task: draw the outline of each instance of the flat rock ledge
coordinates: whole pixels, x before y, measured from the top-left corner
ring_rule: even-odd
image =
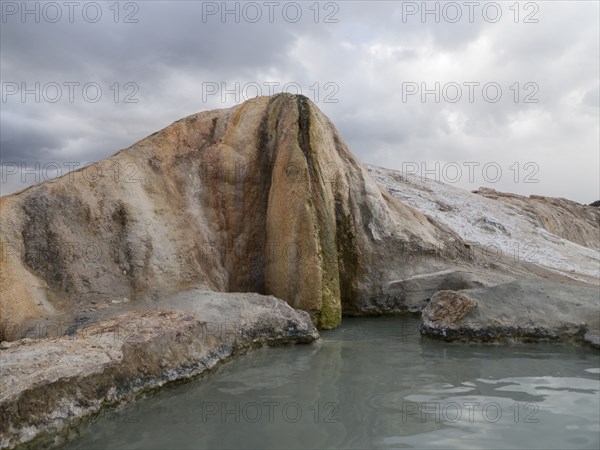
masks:
[[[501,342],[506,341],[578,341],[596,348],[600,348],[599,302],[597,289],[582,286],[570,285],[543,280],[533,280],[525,279],[483,288],[454,291],[441,291],[436,293],[422,313],[420,331],[422,335],[449,341]]]
[[[202,373],[234,355],[256,346],[313,342],[319,336],[307,313],[292,308],[284,302],[273,297],[254,294],[218,294],[218,302],[208,295],[198,296],[189,310],[160,308],[126,313],[80,329],[71,336],[3,342],[0,346],[0,448],[13,448],[27,443],[48,446],[60,445],[70,428],[85,418],[98,412],[104,407],[133,399],[135,394],[162,386],[166,383],[192,377]]]

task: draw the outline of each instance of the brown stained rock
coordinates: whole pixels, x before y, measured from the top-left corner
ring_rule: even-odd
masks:
[[[431,323],[437,326],[458,326],[466,315],[479,305],[477,302],[469,297],[465,294],[460,292],[447,290],[437,292],[432,298],[427,307],[423,310],[422,319],[424,323]]]

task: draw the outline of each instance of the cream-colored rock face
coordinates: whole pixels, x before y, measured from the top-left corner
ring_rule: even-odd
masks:
[[[113,300],[156,298],[202,283],[214,290],[272,294],[310,313],[314,322],[324,329],[339,325],[342,311],[353,314],[382,312],[395,307],[379,300],[382,285],[406,272],[405,261],[414,252],[450,245],[460,255],[462,244],[456,234],[428,220],[424,215],[384,194],[345,145],[332,123],[305,97],[285,94],[255,99],[233,108],[200,113],[183,119],[103,161],[79,171],[1,199],[0,221],[3,250],[1,286],[1,317],[4,339],[17,338],[31,320],[58,316],[77,317],[92,308],[109,308]],[[432,261],[432,270],[445,266],[441,261]]]

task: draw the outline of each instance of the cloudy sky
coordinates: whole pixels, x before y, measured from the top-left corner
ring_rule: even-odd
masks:
[[[8,194],[57,173],[103,158],[186,115],[209,109],[227,107],[263,93],[300,90],[330,116],[355,154],[365,162],[419,173],[469,189],[485,186],[526,195],[535,194],[565,197],[587,204],[600,198],[599,41],[599,1],[477,2],[289,2],[246,2],[232,3],[191,1],[83,2],[2,2],[0,41],[2,195]]]

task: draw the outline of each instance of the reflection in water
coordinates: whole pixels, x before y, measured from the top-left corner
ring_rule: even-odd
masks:
[[[117,411],[109,411],[79,431],[79,435],[65,446],[69,449],[118,448],[122,449],[209,448],[516,448],[536,449],[599,448],[600,354],[596,351],[581,347],[558,344],[521,344],[503,345],[451,344],[421,339],[418,333],[418,320],[413,318],[376,318],[372,319],[346,319],[341,329],[323,333],[323,340],[313,345],[259,349],[222,366],[211,374],[188,383],[168,387]]]

